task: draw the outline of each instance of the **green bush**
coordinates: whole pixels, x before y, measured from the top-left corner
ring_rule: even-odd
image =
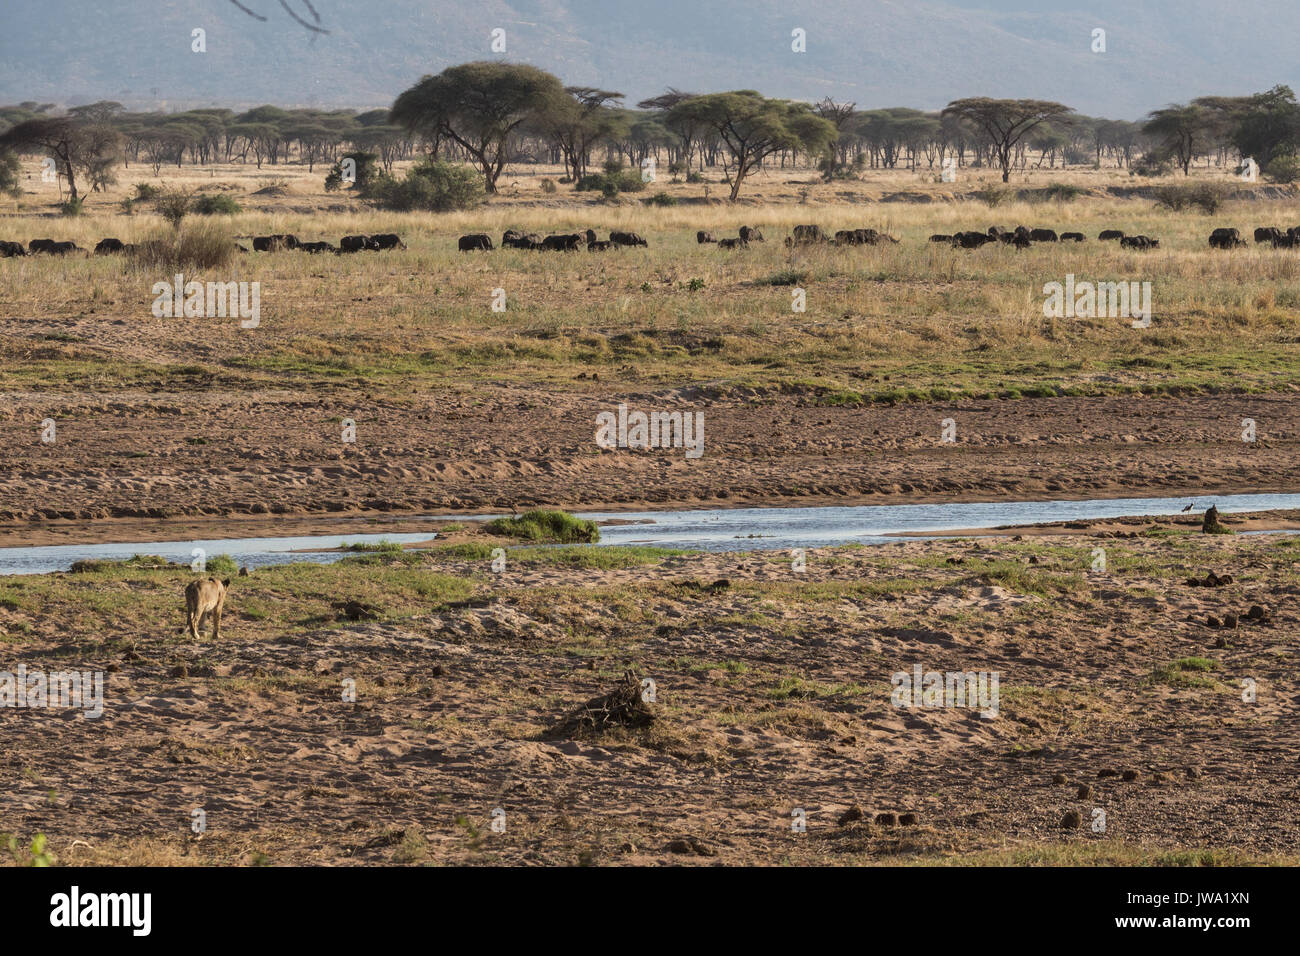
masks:
[[[581,178],[575,186],[575,191],[599,191],[608,198],[612,198],[622,192],[639,192],[644,190],[646,185],[638,171],[620,171],[610,173],[590,174]]]
[[[562,543],[595,543],[599,541],[599,530],[594,522],[578,518],[567,512],[550,510],[531,510],[522,515],[495,519],[486,524],[485,530],[490,534],[535,541],[552,541]]]
[[[157,191],[152,200],[156,212],[166,221],[174,227],[178,228],[186,215],[192,210],[193,198],[189,193],[179,189]]]
[[[1011,199],[1016,191],[1007,184],[990,184],[974,191],[973,196],[984,203],[990,208],[994,208]]]
[[[336,191],[344,185],[343,176],[343,161],[351,159],[355,164],[355,182],[350,184],[359,193],[364,194],[374,181],[383,175],[379,167],[377,154],[357,151],[344,154],[326,175],[324,186],[327,191]]]
[[[1265,169],[1265,174],[1272,180],[1278,183],[1289,184],[1300,180],[1300,157],[1292,155],[1274,157]]]
[[[20,163],[16,155],[6,150],[0,150],[0,193],[5,193],[17,199],[21,194],[20,178],[21,168]]]
[[[468,209],[484,201],[484,188],[481,178],[470,168],[463,165],[427,160],[408,171],[404,179],[398,180],[386,175],[379,176],[368,185],[364,193],[366,197],[375,200],[381,207],[397,211],[422,211],[445,212]]]
[[[197,214],[206,215],[220,214],[227,215],[234,215],[241,212],[241,207],[232,197],[224,195],[201,195],[194,200],[192,211]]]
[[[82,215],[83,209],[83,198],[79,197],[65,201],[60,207],[61,214],[65,216],[73,217]]]
[[[1218,183],[1202,183],[1188,186],[1169,186],[1157,188],[1154,192],[1154,198],[1157,205],[1175,211],[1193,207],[1199,208],[1208,215],[1212,215],[1218,211],[1226,197],[1226,190]]]
[[[678,205],[678,199],[662,191],[641,200],[647,205],[661,207],[669,207]]]
[[[237,564],[229,554],[220,554],[215,556],[207,558],[205,562],[205,573],[217,576],[237,574],[239,569]]]
[[[135,199],[143,201],[148,201],[152,200],[158,196],[161,190],[156,186],[146,183],[137,183],[135,187],[136,192]]]

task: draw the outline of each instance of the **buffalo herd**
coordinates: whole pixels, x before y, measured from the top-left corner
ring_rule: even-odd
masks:
[[[625,246],[648,246],[647,241],[635,232],[612,231],[607,240],[599,240],[594,229],[568,234],[541,235],[508,228],[501,238],[500,247],[548,251],[609,251]],[[1002,243],[1022,250],[1036,243],[1086,242],[1084,233],[1020,226],[1008,230],[994,225],[984,232],[972,231],[931,235],[928,241],[973,250],[989,243]],[[313,254],[326,253],[340,254],[408,248],[397,234],[343,235],[337,247],[327,241],[302,241],[290,233],[252,237],[252,252],[295,250]],[[870,228],[839,230],[831,237],[819,225],[797,225],[785,240],[787,248],[819,245],[852,246],[897,243],[897,238]],[[33,239],[25,248],[21,243],[0,240],[0,258],[18,257],[42,253],[51,255],[90,254],[70,240]],[[708,231],[697,231],[696,238],[698,244],[716,244],[720,249],[735,250],[765,240],[760,229],[741,225],[738,236],[718,238]],[[1254,242],[1278,248],[1300,248],[1300,228],[1261,227],[1254,230]],[[1100,241],[1118,241],[1123,248],[1140,250],[1159,249],[1159,240],[1143,235],[1129,236],[1119,229],[1105,229],[1097,235]],[[1249,245],[1236,228],[1224,227],[1213,229],[1208,244],[1215,249],[1243,248]],[[459,251],[490,251],[495,248],[491,237],[483,232],[459,237]],[[100,240],[93,249],[95,256],[135,252],[138,246],[110,237]],[[249,249],[236,241],[236,251],[247,253]]]
[[[547,235],[543,237],[535,233],[524,233],[514,229],[504,231],[500,247],[547,251],[577,251],[585,247],[590,252],[608,251],[624,246],[648,246],[648,242],[637,233],[618,231],[612,231],[608,240],[600,240],[593,228],[581,233]],[[495,248],[490,235],[483,233],[461,235],[458,245],[459,252],[491,251]]]

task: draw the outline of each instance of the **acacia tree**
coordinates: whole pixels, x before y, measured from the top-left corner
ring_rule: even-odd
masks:
[[[1157,139],[1165,150],[1175,156],[1185,175],[1189,175],[1189,168],[1193,159],[1208,142],[1212,123],[1204,107],[1192,105],[1175,105],[1151,112],[1149,121],[1142,127],[1145,133]]]
[[[1057,102],[1026,99],[1013,100],[976,97],[952,101],[942,112],[942,116],[954,116],[966,120],[983,132],[990,142],[1002,170],[1002,182],[1009,182],[1013,153],[1020,142],[1037,127],[1047,121],[1071,113],[1071,108]]]
[[[801,149],[810,154],[820,153],[836,140],[835,125],[811,111],[806,105],[765,98],[755,91],[745,90],[694,97],[677,104],[669,113],[680,121],[690,117],[719,137],[731,158],[723,163],[724,174],[731,187],[730,200],[735,202],[745,178],[769,156],[779,151]]]
[[[547,116],[565,102],[566,94],[559,78],[533,66],[487,61],[479,61],[448,68],[436,76],[426,76],[398,97],[390,111],[390,122],[431,139],[441,135],[461,146],[484,175],[486,192],[495,194],[497,182],[509,158],[515,137],[525,125],[543,125]]]
[[[61,167],[69,185],[70,199],[75,202],[78,197],[75,175],[74,164],[78,158],[81,145],[78,127],[73,121],[63,117],[35,118],[18,124],[0,136],[0,149],[10,149],[16,151],[39,149],[46,150]]]

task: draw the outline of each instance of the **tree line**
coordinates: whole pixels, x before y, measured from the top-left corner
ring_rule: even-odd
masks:
[[[169,113],[130,112],[113,100],[59,110],[33,101],[0,108],[0,188],[16,191],[16,153],[42,153],[52,159],[74,202],[82,185],[98,191],[115,182],[118,168],[143,163],[158,173],[164,165],[227,163],[330,165],[351,152],[373,155],[386,172],[398,161],[416,158],[472,164],[490,194],[510,164],[546,163],[563,166],[565,182],[582,183],[595,159],[641,166],[651,161],[675,177],[695,178],[719,169],[734,201],[751,174],[770,165],[815,167],[826,180],[855,177],[864,169],[979,167],[999,169],[1005,182],[1013,170],[1074,165],[1113,166],[1153,175],[1210,163],[1221,167],[1252,156],[1265,173],[1287,182],[1300,176],[1300,104],[1285,85],[1250,96],[1207,96],[1154,111],[1138,123],[1086,116],[1053,101],[966,98],[933,112],[901,107],[859,110],[853,102],[805,103],[764,96],[752,90],[699,94],[672,89],[628,107],[621,92],[564,84],[555,76],[531,65],[486,61],[458,65],[423,78],[398,96],[391,109],[353,110],[286,109],[266,104],[244,112],[212,107]]]

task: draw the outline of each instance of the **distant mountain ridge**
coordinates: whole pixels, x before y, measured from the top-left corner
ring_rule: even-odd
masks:
[[[497,57],[539,65],[571,83],[624,91],[629,106],[670,86],[699,92],[753,87],[769,95],[814,100],[827,96],[856,102],[860,108],[903,105],[933,110],[960,96],[983,95],[1056,99],[1090,115],[1133,119],[1170,102],[1202,95],[1250,93],[1282,83],[1300,87],[1300,59],[1293,50],[1300,31],[1300,5],[1290,0],[1255,0],[1230,4],[1209,0],[1093,0],[1086,11],[1063,0],[662,0],[482,0],[471,5],[431,0],[311,0],[328,34],[314,35],[292,20],[276,0],[240,0],[266,20],[259,23],[225,0],[170,3],[163,0],[43,0],[35,4],[9,0],[0,23],[0,102],[32,99],[70,105],[110,98],[137,109],[274,104],[285,106],[384,106],[420,76],[466,60]],[[207,53],[191,53],[191,31],[206,30]],[[807,52],[791,52],[791,30],[805,30]],[[505,30],[505,54],[490,52],[492,30]],[[1093,29],[1106,30],[1106,53],[1091,52]],[[288,0],[290,7],[311,22],[304,0]]]

